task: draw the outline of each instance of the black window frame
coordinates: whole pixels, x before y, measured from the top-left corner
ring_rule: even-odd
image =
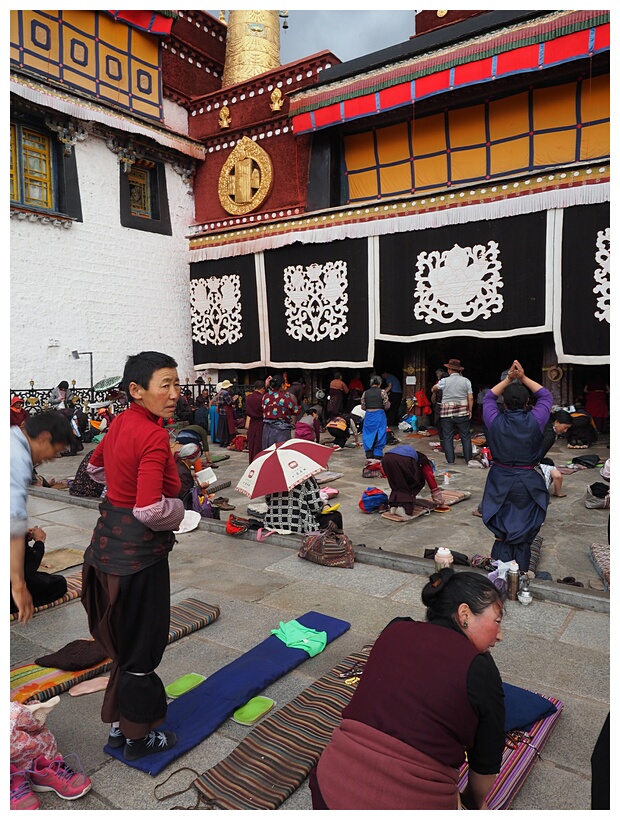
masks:
[[[124,172],[122,162],[119,167],[120,183],[120,221],[122,226],[137,230],[171,236],[172,232],[169,204],[165,174],[165,163],[150,157],[144,157],[155,166],[150,170],[151,206],[153,217],[132,215],[131,209],[129,176]]]

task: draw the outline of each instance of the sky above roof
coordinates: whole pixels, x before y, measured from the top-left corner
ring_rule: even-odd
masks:
[[[324,50],[329,50],[343,62],[407,41],[414,34],[415,10],[376,10],[368,11],[294,10],[288,9],[288,29],[281,29],[280,41],[281,63],[285,64]],[[208,11],[213,15],[219,18],[219,11]]]

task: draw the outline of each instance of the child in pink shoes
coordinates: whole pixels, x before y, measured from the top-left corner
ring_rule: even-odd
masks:
[[[36,793],[40,792],[53,791],[61,798],[65,800],[74,800],[80,798],[90,791],[92,784],[90,779],[86,776],[73,770],[60,755],[49,761],[45,756],[41,755],[33,761],[32,767],[25,771],[21,771],[11,763],[11,809],[38,809],[40,805]]]

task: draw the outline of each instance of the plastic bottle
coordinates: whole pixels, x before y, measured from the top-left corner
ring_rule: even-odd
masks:
[[[449,484],[450,479],[450,475],[448,471],[445,471],[444,473],[444,477],[443,486],[448,486]]]
[[[439,547],[436,551],[434,560],[435,562],[435,572],[439,572],[441,570],[451,566],[453,562],[453,557],[451,551],[445,547]]]
[[[519,567],[516,561],[513,560],[510,564],[507,574],[507,596],[509,600],[514,601],[518,600],[520,573]]]

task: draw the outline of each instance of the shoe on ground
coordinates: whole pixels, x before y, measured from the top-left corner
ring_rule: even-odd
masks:
[[[59,755],[51,761],[41,755],[34,762],[29,774],[29,778],[34,792],[54,791],[60,798],[68,800],[78,799],[90,791],[92,784],[90,779],[86,776],[73,770]]]
[[[112,748],[119,748],[125,745],[126,739],[118,727],[111,727],[110,732],[108,738],[108,745]]]
[[[33,793],[31,785],[25,773],[11,763],[10,766],[10,810],[34,810],[39,809],[40,805],[38,797]]]
[[[149,734],[142,738],[135,740],[126,739],[123,755],[126,760],[133,761],[148,755],[165,751],[175,746],[177,740],[176,736],[173,732],[164,730],[152,730]]]
[[[234,510],[235,506],[230,504],[228,498],[219,497],[212,500],[211,504],[222,510]]]
[[[468,467],[472,467],[483,468],[483,466],[481,462],[474,459],[468,461]]]

